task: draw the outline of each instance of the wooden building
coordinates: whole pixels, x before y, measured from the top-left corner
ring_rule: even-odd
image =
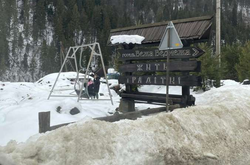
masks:
[[[185,19],[175,20],[171,21],[173,22],[178,33],[183,43],[184,47],[194,43],[206,42],[209,39],[212,26],[212,24],[213,16],[204,16],[202,17],[197,17]],[[128,27],[116,29],[111,30],[110,35],[108,42],[109,47],[110,46],[116,46],[111,44],[110,40],[111,36],[120,35],[139,35],[145,37],[145,41],[142,41],[142,45],[159,45],[161,39],[165,32],[168,21],[165,22],[161,22],[152,24],[148,24],[130,27]]]

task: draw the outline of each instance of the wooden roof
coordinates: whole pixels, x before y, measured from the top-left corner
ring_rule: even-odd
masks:
[[[171,22],[173,22],[178,33],[182,41],[183,40],[193,40],[191,41],[207,40],[209,37],[212,24],[212,20],[213,16],[205,16],[201,17],[197,17],[185,19],[175,20]],[[115,29],[111,30],[110,35],[108,42],[108,45],[112,45],[110,41],[110,37],[112,36],[119,35],[137,35],[144,36],[145,40],[141,43],[143,44],[156,43],[160,42],[163,35],[166,29],[166,27],[168,23],[168,21],[164,22],[136,26],[117,29]]]

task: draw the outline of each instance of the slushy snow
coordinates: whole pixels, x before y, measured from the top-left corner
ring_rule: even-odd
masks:
[[[169,113],[162,113],[133,121],[125,120],[119,122],[111,123],[85,118],[75,123],[44,134],[37,134],[24,143],[18,143],[12,140],[5,146],[0,148],[0,164],[7,165],[11,164],[20,165],[98,165],[106,164],[115,165],[129,164],[130,165],[150,165],[155,164],[160,165],[171,164],[198,164],[202,165],[207,164],[221,165],[236,164],[242,165],[249,164],[250,160],[250,121],[250,86],[230,83],[218,88],[213,88],[209,91],[200,94],[196,94],[197,106],[179,109]],[[91,104],[93,109],[99,106]],[[7,118],[1,125],[9,120]],[[9,112],[14,111],[10,107]],[[53,117],[60,117],[60,113],[58,115]],[[105,107],[105,104],[100,105]],[[105,111],[106,108],[101,108]],[[22,111],[25,109],[18,109]]]

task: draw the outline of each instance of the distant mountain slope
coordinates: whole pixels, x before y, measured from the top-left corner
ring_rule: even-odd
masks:
[[[148,23],[206,15],[213,15],[215,11],[215,6],[216,0],[209,1],[205,0],[108,0],[13,0],[2,0],[0,4],[0,74],[1,76],[0,81],[35,81],[46,74],[58,71],[62,62],[62,51],[66,52],[68,47],[96,41],[101,44],[102,51],[106,65],[111,64],[112,49],[106,45],[110,29]],[[222,0],[222,39],[225,44],[231,44],[237,42],[243,43],[250,39],[250,35],[247,28],[250,24],[250,0]],[[87,61],[88,57],[86,57],[85,62]]]

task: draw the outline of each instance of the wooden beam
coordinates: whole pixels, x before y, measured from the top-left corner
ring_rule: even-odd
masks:
[[[152,94],[136,93],[122,93],[119,95],[123,98],[127,98],[135,100],[139,100],[153,102],[166,103],[166,94],[156,94],[150,93]],[[171,97],[171,95],[169,95],[169,104],[181,104],[182,102],[182,96],[177,97],[175,96]]]
[[[136,120],[138,118],[142,116],[145,116],[151,114],[162,112],[166,111],[166,108],[164,107],[159,107],[161,108],[156,108],[148,109],[140,111],[131,112],[123,114],[116,114],[112,116],[103,117],[99,118],[94,118],[97,120],[105,121],[110,122],[114,122],[124,119]],[[176,109],[181,107],[178,105],[170,105],[169,108],[170,111],[174,111],[172,110]]]

